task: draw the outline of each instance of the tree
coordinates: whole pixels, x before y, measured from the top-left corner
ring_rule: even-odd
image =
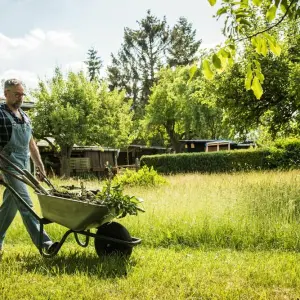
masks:
[[[124,31],[124,41],[117,57],[113,57],[113,63],[108,69],[108,76],[111,87],[115,87],[120,84],[121,88],[125,87],[127,91],[131,92],[130,98],[134,98],[134,108],[141,107],[142,112],[149,99],[150,90],[155,81],[155,73],[159,70],[165,59],[165,52],[169,43],[169,30],[165,17],[162,21],[150,13],[149,9],[145,18],[137,22],[139,27],[138,29],[131,29],[126,27]],[[115,76],[118,79],[114,80]],[[118,71],[115,69],[119,67]],[[132,97],[134,92],[134,97]]]
[[[299,0],[242,0],[238,2],[234,0],[207,0],[212,6],[219,2],[221,7],[216,14],[216,18],[225,17],[225,23],[223,32],[227,39],[225,46],[221,47],[217,52],[211,55],[211,61],[208,59],[203,62],[203,67],[204,73],[207,78],[213,78],[213,69],[220,70],[225,69],[228,64],[232,65],[235,54],[235,50],[239,42],[247,40],[251,41],[252,48],[251,55],[251,63],[249,63],[246,77],[245,86],[247,90],[253,90],[257,99],[260,99],[263,93],[262,85],[265,77],[262,72],[259,60],[260,55],[266,57],[269,51],[278,57],[281,53],[281,49],[279,41],[278,28],[281,23],[286,19],[295,20],[300,16]]]
[[[69,161],[74,144],[80,145],[95,144],[106,146],[117,146],[126,144],[130,142],[130,134],[132,113],[130,113],[130,103],[124,101],[124,93],[115,92],[111,93],[107,91],[107,86],[103,83],[99,83],[95,81],[90,81],[84,76],[83,71],[77,74],[72,72],[68,73],[65,80],[60,70],[56,69],[54,77],[44,82],[40,81],[37,89],[33,91],[33,95],[37,100],[32,119],[35,136],[40,139],[54,138],[58,149],[61,165],[61,175],[68,177],[70,173],[69,166]]]
[[[248,71],[247,68],[250,49],[246,49],[239,63],[235,63],[232,68],[217,76],[211,83],[211,93],[214,93],[217,99],[217,105],[225,110],[227,122],[231,124],[239,135],[244,136],[251,131],[263,126],[274,138],[278,135],[294,133],[299,130],[299,124],[300,95],[298,86],[300,75],[299,68],[300,48],[294,46],[300,43],[300,36],[294,27],[293,34],[293,40],[291,45],[289,35],[282,44],[282,53],[280,57],[275,57],[270,54],[259,59],[259,63],[262,71],[265,77],[264,92],[260,100],[255,99],[254,95],[244,88],[245,75]]]
[[[177,23],[173,28],[171,32],[171,36],[170,45],[168,48],[168,53],[169,53],[167,61],[170,66],[185,66],[191,64],[195,61],[196,57],[195,56],[199,49],[201,42],[201,40],[196,41],[196,30],[193,30],[191,23],[188,23],[187,18],[181,17]]]
[[[188,84],[189,73],[188,68],[182,67],[178,67],[174,70],[167,68],[162,69],[159,74],[159,81],[154,85],[150,98],[149,103],[146,107],[145,123],[148,127],[148,131],[162,130],[162,127],[166,132],[173,149],[177,152],[181,152],[181,148],[180,139],[201,138],[217,138],[227,136],[227,132],[222,125],[222,111],[213,105],[213,99],[210,99],[203,87],[204,84],[203,77],[196,74],[197,79]]]
[[[88,50],[88,58],[86,62],[85,60],[85,64],[87,65],[89,76],[90,81],[96,80],[100,78],[100,69],[101,69],[103,65],[101,64],[103,63],[101,59],[98,55],[98,51],[93,48],[92,48]]]
[[[134,104],[138,103],[139,89],[138,84],[139,86],[139,76],[135,62],[133,59],[127,57],[124,51],[120,50],[116,56],[112,54],[112,62],[110,66],[108,66],[107,71],[108,76],[107,79],[109,83],[109,88],[111,91],[116,90],[120,91],[125,90],[127,99],[132,99]]]

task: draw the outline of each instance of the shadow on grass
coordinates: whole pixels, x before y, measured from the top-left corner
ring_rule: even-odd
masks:
[[[77,274],[89,276],[95,276],[104,279],[126,277],[129,270],[136,265],[136,261],[133,258],[125,259],[119,256],[111,256],[100,258],[93,254],[74,251],[67,253],[63,253],[55,257],[48,259],[44,258],[37,254],[28,253],[28,254],[19,255],[17,259],[20,263],[23,271],[50,276],[56,276],[68,274],[69,275]]]

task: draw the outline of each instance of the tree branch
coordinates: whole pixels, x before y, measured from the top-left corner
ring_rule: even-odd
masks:
[[[268,31],[279,25],[279,24],[283,22],[283,21],[286,17],[288,14],[291,7],[297,0],[291,0],[291,2],[286,11],[286,12],[279,21],[267,28],[261,31],[259,31],[253,34],[254,35],[247,36],[244,38],[234,40],[235,42],[239,42],[243,41],[247,39],[250,39],[258,35]]]

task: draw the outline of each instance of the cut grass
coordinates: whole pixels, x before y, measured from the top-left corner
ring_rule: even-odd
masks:
[[[0,299],[174,299],[295,299],[300,296],[300,269],[299,238],[300,226],[299,222],[300,204],[299,187],[300,179],[298,170],[289,172],[261,172],[215,175],[186,174],[167,177],[171,185],[154,188],[130,188],[125,192],[143,197],[146,213],[120,219],[132,235],[143,238],[142,245],[135,247],[131,259],[125,263],[116,258],[98,259],[92,245],[86,249],[80,248],[70,236],[58,256],[51,259],[43,259],[32,244],[19,216],[14,221],[7,234],[4,257],[0,266]],[[46,225],[46,231],[57,241],[67,229],[56,224]],[[56,180],[56,184],[78,184],[74,181],[64,182]],[[89,181],[89,187],[96,187],[97,181]],[[36,196],[32,195],[34,201],[39,212]]]

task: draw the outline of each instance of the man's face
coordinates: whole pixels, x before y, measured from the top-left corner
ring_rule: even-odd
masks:
[[[13,107],[14,109],[18,109],[22,105],[23,101],[23,97],[25,96],[24,91],[24,87],[23,89],[22,85],[15,85],[17,86],[13,86],[5,90],[5,94],[6,100],[7,105]]]

